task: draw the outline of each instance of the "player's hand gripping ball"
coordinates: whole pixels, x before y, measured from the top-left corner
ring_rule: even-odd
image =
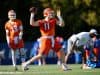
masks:
[[[36,7],[32,7],[28,10],[32,13],[32,12],[35,13],[37,12],[37,8]]]

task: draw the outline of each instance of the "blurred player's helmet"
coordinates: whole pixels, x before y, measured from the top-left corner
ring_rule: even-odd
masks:
[[[12,20],[16,19],[16,14],[14,10],[10,10],[9,12],[8,10],[8,17],[11,21]]]
[[[91,34],[97,35],[97,30],[93,29],[91,29],[90,31],[90,35]]]
[[[47,9],[44,9],[43,13],[44,17],[45,17],[49,16],[47,17],[52,18],[55,16],[54,10],[50,8],[45,8]]]

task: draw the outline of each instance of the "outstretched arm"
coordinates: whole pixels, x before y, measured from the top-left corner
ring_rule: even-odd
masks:
[[[62,17],[61,16],[61,10],[59,9],[57,9],[57,19],[58,17],[57,25],[61,26],[62,28],[64,25],[64,21]]]
[[[30,16],[30,25],[35,26],[39,26],[39,25],[38,21],[35,21],[34,18],[35,14],[37,10],[35,7],[31,7],[29,11],[30,11],[31,15]]]

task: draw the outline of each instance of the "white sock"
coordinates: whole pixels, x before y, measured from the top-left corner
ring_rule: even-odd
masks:
[[[57,65],[61,65],[61,60],[58,60],[57,63]]]
[[[12,56],[12,61],[14,68],[16,65],[16,60],[15,51],[13,50],[11,50]]]
[[[25,63],[26,66],[30,64],[32,62],[29,60],[26,62]]]
[[[42,64],[40,58],[38,61],[38,65],[41,66]]]

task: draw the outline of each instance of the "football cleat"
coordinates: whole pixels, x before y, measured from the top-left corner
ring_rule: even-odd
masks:
[[[28,66],[24,63],[22,63],[22,70],[24,71],[29,70]]]

